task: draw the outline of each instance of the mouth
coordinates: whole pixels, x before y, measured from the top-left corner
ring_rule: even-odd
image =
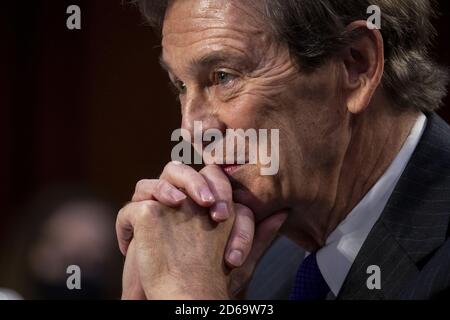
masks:
[[[222,164],[224,165],[220,165],[220,166],[225,173],[230,176],[231,176],[243,167],[246,164],[230,164],[232,165]]]

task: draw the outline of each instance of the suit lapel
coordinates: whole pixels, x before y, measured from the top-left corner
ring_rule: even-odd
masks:
[[[435,114],[429,114],[428,123],[421,139],[386,206],[380,218],[373,228],[357,256],[341,289],[337,299],[394,299],[399,297],[402,288],[419,274],[420,270],[432,255],[444,242],[447,236],[450,212],[450,135],[450,129],[446,123]],[[371,276],[367,272],[367,268],[372,265],[380,266],[381,275],[381,289],[368,290],[367,279]]]

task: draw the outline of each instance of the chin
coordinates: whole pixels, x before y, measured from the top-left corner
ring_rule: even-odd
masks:
[[[238,203],[245,205],[252,210],[255,216],[256,222],[260,221],[283,208],[275,187],[274,178],[276,176],[264,176],[260,175],[259,167],[255,165],[242,165],[239,169],[234,171],[229,177],[233,188],[233,200]]]

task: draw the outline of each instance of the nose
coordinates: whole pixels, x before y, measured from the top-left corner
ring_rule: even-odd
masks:
[[[200,94],[193,94],[188,97],[183,107],[182,124],[182,128],[188,130],[193,138],[194,136],[194,123],[200,121],[202,125],[202,137],[206,130],[213,129],[217,129],[223,134],[225,133],[226,127],[225,123],[220,119],[220,115],[218,111],[214,106],[213,103]],[[211,142],[203,142],[203,146],[205,146]]]

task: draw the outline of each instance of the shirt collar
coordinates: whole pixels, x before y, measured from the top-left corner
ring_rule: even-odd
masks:
[[[371,230],[381,215],[385,206],[416,147],[422,135],[425,128],[427,119],[425,115],[421,113],[401,149],[386,171],[376,183],[363,198],[329,236],[324,247],[317,251],[317,262],[320,270],[324,278],[334,295],[337,296],[348,273],[358,253]]]

